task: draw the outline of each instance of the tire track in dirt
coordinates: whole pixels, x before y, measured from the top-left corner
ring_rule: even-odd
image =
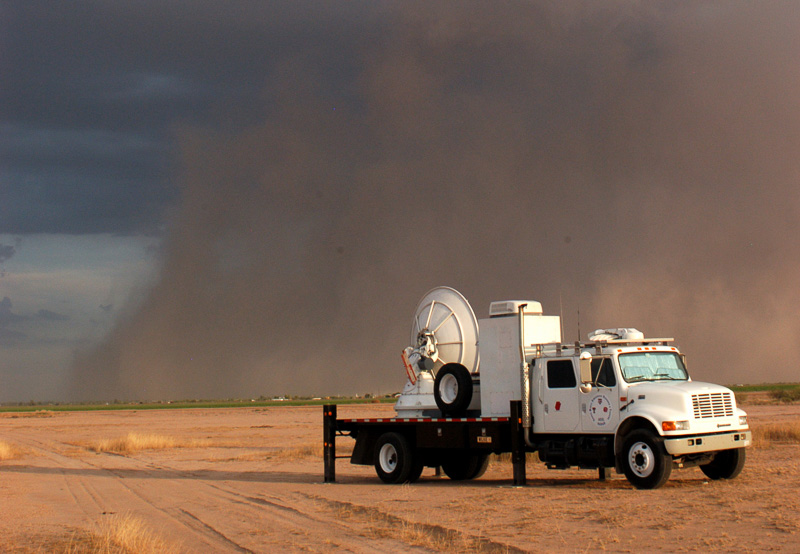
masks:
[[[106,506],[97,491],[85,478],[79,477],[74,473],[84,468],[83,462],[73,459],[53,450],[45,443],[36,439],[15,437],[14,440],[37,455],[54,463],[56,468],[61,475],[66,488],[75,504],[83,513],[88,521],[93,521],[98,513],[106,513]]]
[[[66,510],[70,525],[80,520],[80,527],[93,526],[105,513],[128,512],[145,521],[152,530],[162,535],[164,530],[178,538],[189,536],[183,543],[187,551],[242,552],[261,552],[279,549],[321,551],[340,550],[345,552],[370,553],[376,550],[399,551],[406,545],[389,537],[363,537],[356,529],[335,517],[308,496],[297,496],[292,489],[298,484],[313,486],[308,473],[301,473],[298,482],[290,471],[287,478],[280,473],[258,472],[255,476],[237,471],[225,472],[210,466],[197,470],[184,470],[153,457],[110,453],[97,454],[76,445],[85,443],[86,437],[78,442],[68,442],[74,435],[54,435],[41,441],[31,426],[8,430],[26,439],[13,439],[47,461],[22,465],[14,469],[33,476],[42,483],[56,475],[65,483],[63,493],[76,508]]]
[[[155,518],[164,526],[178,526],[189,531],[196,539],[189,548],[194,551],[199,547],[216,551],[233,548],[239,552],[251,552],[232,541],[199,518],[183,510],[176,511],[163,508],[128,484],[131,472],[139,468],[121,470],[107,467],[81,459],[63,455],[55,450],[53,446],[35,439],[15,437],[14,441],[31,450],[34,454],[53,462],[55,470],[59,472],[64,481],[66,489],[75,504],[85,516],[85,524],[95,524],[99,515],[108,515],[123,511],[130,512],[158,514]],[[113,487],[107,487],[102,491],[91,482],[102,476],[112,477]],[[112,453],[106,454],[127,465],[134,465],[135,459]],[[128,493],[124,508],[115,508],[121,505],[121,490]],[[87,477],[81,473],[92,472],[93,476]],[[70,446],[64,443],[57,443],[63,446]],[[134,499],[132,506],[129,499]]]
[[[311,494],[283,493],[280,497],[268,494],[255,494],[238,490],[235,485],[206,480],[204,471],[199,472],[182,470],[166,463],[157,464],[116,454],[143,470],[164,479],[168,475],[170,481],[184,481],[193,483],[195,498],[223,506],[230,512],[230,505],[234,504],[240,507],[239,518],[245,525],[232,527],[222,530],[218,524],[211,524],[208,520],[213,518],[213,514],[198,515],[183,509],[178,510],[201,526],[199,530],[230,544],[237,551],[253,552],[242,542],[231,539],[232,535],[252,534],[253,521],[266,521],[273,530],[269,534],[275,537],[285,537],[295,535],[303,529],[301,549],[324,551],[334,549],[359,553],[373,553],[378,545],[387,550],[395,550],[407,548],[409,544],[391,537],[362,536],[361,530],[348,525],[335,515],[325,514],[319,508],[321,497]],[[137,491],[135,483],[131,485],[134,494],[145,494]],[[266,545],[260,544],[250,547],[264,549]],[[267,539],[271,546],[275,546],[274,540]],[[287,546],[285,541],[277,546]],[[504,547],[504,551],[515,551]],[[481,551],[489,552],[494,550],[485,549]],[[123,473],[121,479],[127,478]]]
[[[76,459],[57,453],[46,444],[30,439],[18,441],[54,463],[62,474],[70,494],[89,520],[93,521],[98,513],[112,513],[108,505],[102,501],[100,493],[83,477],[78,477],[77,473],[89,467],[99,475],[104,473],[114,477],[118,486],[137,498],[148,507],[202,536],[217,549],[231,549],[237,552],[254,552],[252,550],[230,538],[227,533],[208,521],[208,517],[199,515],[183,508],[163,508],[154,496],[150,487],[143,485],[150,478],[165,482],[158,496],[165,496],[164,488],[181,488],[176,484],[189,483],[195,488],[193,496],[206,504],[221,505],[219,492],[228,496],[227,502],[233,502],[249,509],[247,514],[241,514],[243,521],[253,521],[254,517],[269,519],[272,524],[281,523],[284,529],[275,533],[284,535],[286,531],[306,528],[309,519],[318,523],[316,519],[290,506],[243,494],[231,488],[205,481],[194,472],[180,470],[167,464],[157,464],[113,452],[101,453],[99,460],[112,459],[123,467],[111,467],[81,459]],[[327,536],[318,536],[316,541],[322,549],[330,546]],[[357,551],[368,552],[373,550],[371,543],[365,541]],[[234,531],[245,533],[251,530],[251,525]],[[83,495],[91,500],[95,510],[82,499]],[[204,493],[197,489],[198,484],[210,490]],[[295,517],[287,517],[276,512],[290,512]],[[84,491],[85,495],[76,490],[78,486]],[[184,493],[176,493],[175,497],[181,497]],[[118,491],[111,496],[119,497]],[[71,445],[61,443],[65,448]],[[271,513],[265,512],[266,507]]]
[[[325,551],[333,549],[358,553],[371,553],[376,551],[376,539],[361,536],[351,527],[334,517],[321,517],[317,499],[313,495],[283,494],[280,498],[273,495],[255,495],[237,490],[234,485],[222,485],[216,482],[200,481],[198,483],[210,489],[215,498],[225,497],[229,502],[243,507],[260,519],[268,521],[271,526],[280,528],[271,534],[279,536],[290,536],[299,529],[304,530],[302,549]],[[380,541],[387,550],[396,550],[404,545],[393,540]],[[191,478],[191,472],[175,471]],[[319,528],[325,531],[314,531]]]
[[[253,551],[243,546],[230,538],[216,527],[199,516],[184,508],[161,507],[147,486],[134,484],[134,480],[130,475],[132,471],[144,471],[139,469],[132,470],[128,468],[123,471],[116,469],[100,467],[93,464],[89,464],[114,476],[118,484],[146,505],[159,512],[175,523],[184,527],[189,530],[197,537],[201,537],[200,541],[215,551],[232,550],[236,552],[253,553]],[[159,468],[150,464],[143,464],[151,468],[147,471],[151,477],[161,480],[166,480],[163,476],[157,476]],[[122,458],[129,464],[139,460],[111,453],[109,454]],[[144,474],[135,478],[145,482],[148,476]]]
[[[189,530],[207,546],[212,547],[214,551],[231,550],[238,552],[252,553],[253,551],[238,543],[221,530],[196,513],[191,512],[182,507],[163,507],[161,500],[165,497],[181,498],[186,496],[184,491],[180,490],[189,482],[191,487],[199,482],[195,479],[187,479],[187,475],[167,466],[161,466],[115,453],[103,453],[104,456],[114,456],[128,468],[112,468],[86,463],[115,477],[117,484],[139,499],[143,503],[166,516],[171,520]],[[148,480],[156,480],[165,484],[159,487],[148,486]],[[193,501],[206,500],[201,498],[195,491]],[[175,490],[174,494],[170,494],[169,490]],[[137,477],[131,477],[135,473]]]
[[[58,469],[75,503],[85,515],[87,521],[96,521],[97,515],[121,511],[115,501],[123,491],[139,500],[127,503],[131,511],[157,513],[162,525],[165,517],[175,525],[182,526],[195,536],[195,543],[200,542],[216,551],[253,552],[262,551],[267,546],[286,546],[286,537],[294,536],[303,549],[323,551],[333,549],[358,553],[374,552],[377,547],[394,550],[412,547],[401,537],[402,533],[388,532],[377,535],[369,530],[374,523],[370,508],[332,501],[312,494],[291,494],[278,496],[239,491],[234,485],[204,480],[204,472],[184,471],[165,463],[157,463],[115,453],[103,453],[96,458],[97,462],[61,454],[56,450],[72,447],[67,443],[47,444],[30,438],[18,441],[52,462]],[[452,541],[458,532],[437,526],[423,526],[384,513],[379,519],[382,527],[392,531],[413,528],[433,537],[433,542],[441,542],[446,538]],[[163,501],[174,489],[176,497],[185,497],[183,490],[187,484],[192,487],[193,509],[166,507]],[[458,534],[459,541],[480,545],[480,552],[515,551],[506,547],[490,548],[489,544]],[[253,522],[268,522],[271,530],[262,541],[247,536],[253,532]],[[230,514],[230,505],[237,505],[236,518],[225,517],[226,525],[220,526],[215,515],[216,510],[224,509]],[[96,477],[113,477],[114,487],[99,489],[92,484]],[[359,521],[344,520],[335,512],[342,509],[364,515]],[[93,477],[80,476],[85,471],[95,472]],[[232,519],[239,520],[242,524],[230,524]],[[155,494],[152,480],[158,480]],[[108,467],[111,459],[116,467]],[[321,502],[327,510],[320,509]],[[243,541],[239,537],[252,538]]]
[[[473,535],[451,528],[439,525],[412,521],[396,515],[390,514],[372,506],[366,506],[345,501],[335,500],[312,494],[303,494],[309,498],[324,504],[333,510],[347,512],[350,516],[360,519],[361,523],[368,526],[378,524],[388,530],[407,535],[422,543],[428,542],[445,551],[463,551],[489,553],[526,553],[527,551],[509,544]],[[415,546],[413,543],[406,546]]]
[[[183,514],[201,526],[208,535],[209,533],[230,546],[238,552],[249,554],[256,554],[255,552],[240,545],[223,534],[218,530],[190,512],[184,509],[179,509]]]
[[[127,468],[101,468],[116,476],[120,484],[148,504],[163,511],[186,526],[216,542],[219,547],[239,552],[249,552],[262,551],[266,545],[249,543],[258,543],[258,537],[252,537],[254,522],[263,522],[275,530],[265,535],[265,541],[274,543],[274,537],[297,536],[300,529],[303,548],[328,550],[335,545],[329,533],[309,532],[309,522],[320,523],[318,519],[305,512],[279,501],[263,499],[242,493],[234,488],[207,481],[196,472],[179,470],[167,464],[156,464],[131,457],[115,455],[123,460]],[[188,485],[192,487],[192,511],[182,508],[159,509],[163,496],[170,496],[170,490],[176,490],[175,497],[185,497],[186,493],[178,491]],[[374,542],[357,539],[354,552],[374,552]],[[157,479],[163,483],[155,494],[152,487],[146,484],[148,478]],[[232,504],[240,507],[235,518],[230,518]],[[138,472],[135,479],[130,476],[132,471]],[[224,517],[216,518],[220,512],[224,512]],[[327,528],[331,522],[325,522],[323,528]]]

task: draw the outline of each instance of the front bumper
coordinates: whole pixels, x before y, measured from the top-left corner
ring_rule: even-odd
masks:
[[[666,449],[669,454],[675,456],[739,448],[750,446],[752,439],[752,432],[749,430],[744,430],[711,435],[695,436],[685,436],[670,438],[664,438],[664,444]]]

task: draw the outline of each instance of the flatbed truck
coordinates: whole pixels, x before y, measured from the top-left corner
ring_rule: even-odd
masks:
[[[526,454],[535,451],[549,469],[583,468],[596,470],[603,480],[614,470],[623,474],[638,489],[657,489],[667,481],[673,469],[698,466],[709,479],[732,479],[742,471],[752,437],[745,412],[737,408],[733,392],[723,386],[692,381],[686,369],[684,357],[668,338],[645,338],[641,332],[630,328],[599,329],[590,335],[588,342],[562,343],[558,316],[543,316],[538,301],[504,301],[491,304],[489,318],[477,322],[467,301],[456,290],[440,286],[423,297],[413,320],[412,345],[401,354],[408,381],[396,404],[397,417],[384,418],[338,419],[336,405],[324,405],[324,481],[335,481],[336,437],[349,436],[357,441],[349,458],[352,464],[373,465],[379,478],[386,483],[416,482],[425,467],[439,468],[453,480],[477,479],[485,472],[491,454],[511,453],[514,485],[526,484]]]

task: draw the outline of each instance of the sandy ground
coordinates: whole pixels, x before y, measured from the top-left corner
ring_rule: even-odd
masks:
[[[322,411],[320,407],[275,408],[0,414],[0,440],[22,451],[18,458],[0,462],[0,552],[49,552],[70,544],[81,531],[95,529],[109,518],[131,515],[180,552],[347,551],[351,552],[448,551],[696,551],[800,551],[800,446],[789,444],[749,449],[747,466],[740,477],[728,482],[709,482],[698,469],[675,470],[666,486],[656,491],[635,491],[621,475],[601,483],[592,470],[547,471],[539,462],[528,463],[528,487],[511,487],[512,465],[495,461],[482,479],[466,483],[438,477],[428,468],[416,485],[383,486],[371,467],[350,465],[346,458],[337,462],[337,484],[322,483]],[[92,452],[87,446],[100,440],[120,437],[130,432],[163,434],[183,440],[203,439],[204,446],[145,451],[126,455]],[[752,427],[779,421],[800,422],[800,406],[755,406],[746,406]],[[392,416],[391,405],[339,406],[339,417]],[[352,448],[352,439],[339,438],[340,454]]]

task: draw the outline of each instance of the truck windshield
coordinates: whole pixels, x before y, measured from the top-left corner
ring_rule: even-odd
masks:
[[[624,378],[628,382],[668,380],[685,380],[689,378],[679,354],[669,352],[633,352],[619,355],[618,359],[620,368]]]

